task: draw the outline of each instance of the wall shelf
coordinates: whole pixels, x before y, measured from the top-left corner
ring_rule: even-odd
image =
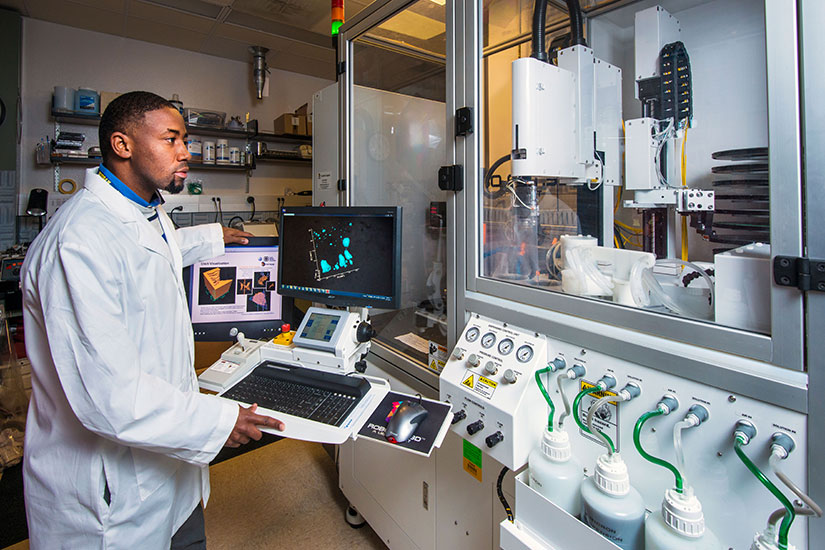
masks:
[[[215,164],[191,163],[188,164],[190,171],[199,170],[217,170],[238,171],[242,171],[251,170],[253,167],[246,165],[233,165]]]
[[[239,139],[251,141],[259,141],[302,144],[312,144],[312,136],[304,136],[284,134],[278,134],[263,132],[255,133],[244,130],[211,128],[187,125],[187,131],[193,135],[212,137],[218,137],[230,139]],[[100,121],[100,115],[94,114],[65,113],[52,111],[51,115],[56,123],[62,123],[92,125],[98,125]]]
[[[92,166],[100,164],[102,160],[101,157],[72,157],[50,156],[50,163],[53,165],[67,164],[78,165],[85,165]]]

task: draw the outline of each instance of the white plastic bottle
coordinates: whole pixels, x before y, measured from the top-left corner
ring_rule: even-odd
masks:
[[[581,508],[581,493],[582,471],[581,465],[572,455],[568,433],[560,430],[550,431],[545,429],[542,440],[531,452],[528,459],[529,471],[529,485],[546,498],[575,517],[579,515]]]
[[[778,539],[778,533],[774,525],[769,526],[762,532],[755,534],[750,550],[779,550]],[[796,550],[795,546],[789,543],[788,546],[788,550]]]
[[[581,520],[594,530],[624,550],[644,550],[645,507],[642,498],[636,489],[631,487],[627,467],[617,452],[612,455],[603,454],[598,458],[594,475],[584,481],[581,486],[582,502]]]
[[[661,509],[650,515],[645,523],[645,550],[721,550],[722,545],[712,531],[706,529],[701,504],[689,488],[686,493],[679,493],[674,489],[669,489],[665,494]]]

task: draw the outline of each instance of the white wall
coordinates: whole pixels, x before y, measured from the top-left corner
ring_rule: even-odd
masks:
[[[44,187],[53,197],[53,170],[49,167],[37,167],[34,161],[35,146],[42,137],[54,135],[54,123],[49,115],[54,86],[86,87],[98,90],[121,92],[147,90],[168,98],[177,93],[185,106],[216,110],[243,117],[249,111],[251,119],[259,119],[259,131],[272,131],[274,119],[283,112],[292,111],[310,101],[314,92],[330,84],[329,80],[272,69],[269,97],[259,101],[254,95],[251,64],[31,19],[23,18],[22,75],[22,137],[18,164],[20,168],[19,209],[22,215],[29,191],[35,187]],[[281,196],[286,188],[296,191],[311,188],[311,167],[267,164],[258,166],[249,183],[249,192]],[[247,192],[247,181],[243,172],[193,171],[189,178],[203,179],[205,194],[233,194]],[[97,144],[97,126],[65,125],[68,130],[85,132],[87,144]],[[84,166],[61,166],[61,177],[70,177],[82,185]]]

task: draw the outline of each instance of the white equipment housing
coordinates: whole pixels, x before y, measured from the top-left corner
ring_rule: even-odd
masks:
[[[559,178],[570,183],[595,183],[615,186],[620,184],[621,86],[621,69],[595,58],[591,49],[581,46],[574,46],[558,52],[558,67],[532,58],[521,58],[513,61],[513,100],[512,104],[513,136],[512,164],[514,176]]]
[[[452,403],[454,411],[464,411],[466,416],[452,425],[452,430],[477,447],[483,449],[496,460],[514,470],[526,464],[528,455],[541,436],[545,405],[533,375],[546,361],[546,340],[534,332],[528,331],[473,314],[440,377],[440,400]],[[487,439],[499,432],[504,438],[490,447]],[[479,421],[484,426],[470,434],[468,428]],[[507,371],[513,374],[512,382],[507,381]]]

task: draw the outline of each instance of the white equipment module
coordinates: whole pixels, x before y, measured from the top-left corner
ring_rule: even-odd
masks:
[[[514,471],[524,465],[530,452],[541,435],[545,406],[533,374],[547,362],[546,339],[536,333],[473,314],[442,372],[440,383],[440,399],[453,405],[454,414],[452,430]]]

